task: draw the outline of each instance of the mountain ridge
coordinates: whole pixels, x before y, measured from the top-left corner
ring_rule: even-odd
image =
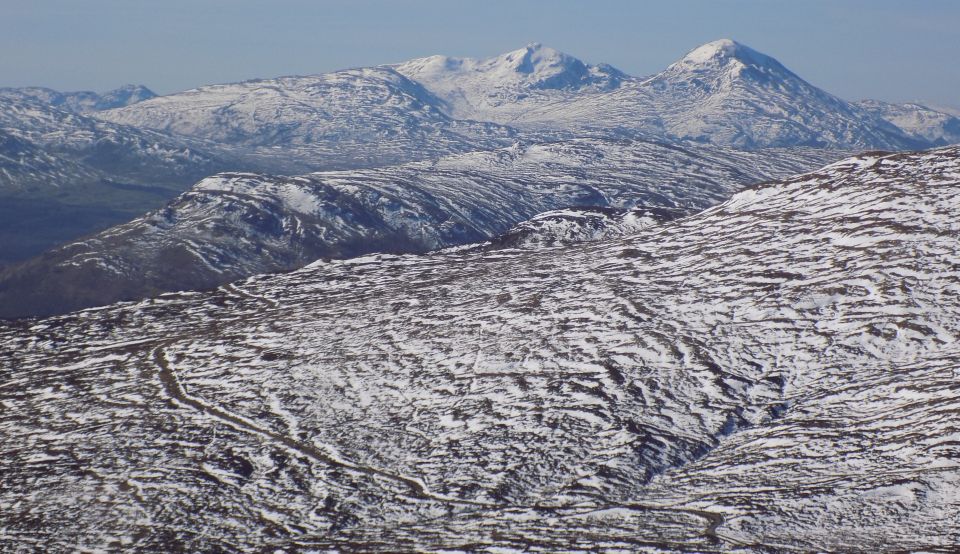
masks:
[[[424,103],[439,116],[459,121],[464,126],[483,124],[505,126],[493,134],[510,135],[553,133],[556,139],[587,132],[604,132],[608,135],[708,143],[745,149],[797,145],[842,148],[914,149],[933,145],[923,137],[905,132],[889,121],[809,84],[771,57],[726,38],[697,47],[659,73],[644,79],[634,78],[605,64],[589,65],[572,56],[538,43],[497,56],[481,59],[434,56],[393,64],[305,77],[293,77],[204,87],[122,108],[97,113],[99,117],[129,124],[169,130],[207,138],[226,138],[230,133],[213,119],[200,129],[185,127],[176,112],[189,109],[191,95],[207,89],[206,110],[225,109],[241,120],[247,116],[236,111],[236,99],[247,93],[270,95],[273,88],[297,95],[297,88],[285,88],[284,82],[328,80],[347,72],[396,72],[427,91],[436,98]],[[300,106],[279,97],[269,102],[264,118],[269,129],[271,116],[298,129],[288,136],[281,133],[270,139],[269,145],[298,146],[313,128],[321,131],[335,122],[322,110],[302,112],[302,106],[324,100],[302,96]],[[360,118],[342,134],[376,126],[375,122]],[[445,123],[408,121],[402,131],[416,134],[419,125],[446,125]],[[213,86],[227,95],[218,101]],[[257,134],[248,131],[241,143]],[[362,108],[376,115],[378,107]],[[351,93],[336,93],[349,98]]]
[[[526,47],[493,57],[480,59],[448,57],[439,55],[416,59],[388,66],[433,90],[451,106],[451,114],[457,117],[489,119],[483,108],[503,108],[536,91],[552,91],[560,93],[595,92],[616,88],[621,82],[633,78],[607,64],[589,65],[570,55],[538,43],[530,43]]]
[[[728,39],[721,39],[694,49],[659,73],[641,81],[629,81],[615,90],[578,99],[568,105],[550,105],[534,108],[522,121],[533,126],[548,125],[551,119],[575,128],[598,128],[599,122],[617,129],[641,131],[665,140],[702,142],[744,148],[797,145],[862,149],[879,148],[897,150],[922,148],[931,144],[907,134],[889,122],[873,115],[808,83],[771,57]]]
[[[208,144],[107,122],[33,99],[0,95],[0,250],[0,266],[35,256],[53,246],[122,222],[161,205],[207,174],[225,169],[239,162],[229,154]]]
[[[935,145],[941,146],[960,143],[960,117],[919,103],[893,103],[874,100],[864,100],[856,103],[859,107],[884,119],[920,140],[925,140]]]
[[[284,77],[205,86],[172,95],[160,97],[123,108],[98,113],[97,117],[110,121],[248,148],[256,156],[277,158],[278,162],[298,168],[323,169],[331,165],[354,166],[387,165],[453,153],[502,146],[511,142],[515,131],[492,123],[454,120],[442,110],[442,102],[420,84],[410,80],[390,68],[374,67],[343,70],[321,75]]]
[[[839,154],[830,151],[797,149],[750,153],[711,147],[679,147],[638,140],[579,139],[545,144],[518,144],[498,150],[466,153],[428,161],[362,170],[316,172],[299,176],[279,176],[233,172],[208,177],[160,209],[0,271],[0,318],[64,312],[115,301],[152,296],[162,291],[209,288],[258,273],[292,270],[321,258],[346,258],[376,252],[420,252],[489,239],[544,211],[575,206],[702,209],[722,201],[733,192],[756,181],[815,167]],[[611,229],[636,227],[627,220],[602,222]]]
[[[143,85],[128,84],[103,93],[88,91],[62,92],[44,87],[12,87],[0,88],[0,97],[19,99],[31,99],[77,113],[87,113],[122,107],[156,97],[155,93]]]

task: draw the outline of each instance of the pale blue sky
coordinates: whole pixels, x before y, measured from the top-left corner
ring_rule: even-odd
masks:
[[[64,90],[105,90],[126,83],[142,83],[163,94],[204,84],[291,74],[318,73],[342,68],[393,62],[438,53],[461,56],[490,56],[538,41],[591,62],[606,62],[636,76],[654,73],[699,44],[719,38],[732,38],[774,57],[812,83],[849,100],[870,97],[893,101],[920,100],[960,107],[960,0],[788,0],[552,1],[358,0],[328,1],[310,0],[0,0],[0,86],[42,85]]]

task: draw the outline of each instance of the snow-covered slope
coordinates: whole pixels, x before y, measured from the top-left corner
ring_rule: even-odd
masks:
[[[445,101],[452,115],[460,118],[510,122],[521,114],[532,104],[564,101],[579,95],[614,89],[624,81],[632,78],[606,64],[589,65],[569,55],[537,43],[532,43],[521,49],[488,59],[457,58],[439,55],[413,60],[392,67],[400,73],[420,83]]]
[[[316,264],[286,275],[258,277],[208,293],[177,294],[45,320],[6,324],[0,332],[0,505],[5,515],[0,540],[7,549],[127,550],[578,551],[953,551],[960,543],[960,465],[958,461],[960,348],[960,148],[921,153],[859,156],[792,179],[743,191],[719,207],[620,239],[553,248],[379,256]]]
[[[98,93],[90,91],[68,92],[59,92],[52,89],[40,87],[0,88],[0,98],[6,98],[18,100],[33,100],[76,113],[85,113],[122,107],[156,97],[155,93],[142,85],[127,85],[104,93]]]
[[[106,122],[35,101],[0,97],[0,129],[7,135],[32,144],[43,151],[43,155],[64,157],[102,171],[109,171],[121,178],[133,181],[148,182],[154,178],[164,182],[179,181],[184,175],[194,177],[214,167],[210,160],[213,156],[195,148],[191,143],[156,132]],[[63,179],[50,179],[40,174],[30,173],[26,163],[19,171],[22,175],[4,174],[0,179],[0,190],[25,189],[32,186],[59,187],[65,184]],[[27,177],[34,177],[34,183]]]
[[[18,191],[26,191],[40,187],[57,187],[69,179],[91,181],[100,177],[100,173],[79,161],[56,155],[30,140],[15,130],[4,128],[0,130],[0,189],[7,192]]]
[[[0,97],[0,265],[34,256],[53,246],[128,220],[163,204],[187,188],[199,178],[242,163],[215,147],[205,151],[206,146],[150,131],[104,122],[33,100]]]
[[[937,103],[931,102],[917,102],[914,104],[918,104],[936,111],[957,117],[960,117],[960,111],[957,107],[945,105]]]
[[[659,74],[644,80],[629,76],[605,64],[591,65],[539,43],[486,60],[433,56],[388,66],[340,71],[323,75],[292,77],[208,86],[97,114],[106,120],[251,148],[264,158],[284,157],[319,167],[354,167],[432,158],[449,153],[499,146],[519,133],[530,139],[561,138],[589,132],[594,136],[654,137],[674,141],[690,141],[745,148],[804,145],[820,147],[905,149],[931,145],[927,140],[905,133],[884,119],[810,85],[770,57],[730,40],[720,40],[700,46]]]
[[[821,165],[840,155],[826,150],[799,149],[749,152],[703,147],[686,148],[650,142],[583,139],[542,145],[524,145],[384,168],[316,173],[297,177],[234,173],[211,176],[163,208],[130,222],[69,244],[0,273],[0,317],[57,313],[124,299],[144,298],[162,291],[207,288],[258,273],[294,269],[320,258],[344,258],[372,252],[418,252],[488,239],[543,211],[576,206],[704,208],[718,203],[749,184]],[[627,228],[641,221],[625,220],[607,230]]]
[[[253,149],[261,156],[298,161],[313,168],[383,165],[509,144],[514,131],[496,124],[454,120],[444,112],[442,101],[421,86],[386,67],[345,70],[322,75],[248,81],[240,83],[207,86],[142,102],[122,109],[101,112],[96,115],[105,120]]]
[[[668,110],[663,115],[665,132],[670,136],[735,146],[832,145],[840,144],[856,147],[909,147],[897,128],[858,110],[854,106],[807,83],[773,58],[730,40],[719,40],[696,48],[663,72],[644,83],[644,88],[653,92],[659,107]]]
[[[631,208],[621,208],[605,206],[597,207],[574,207],[547,211],[517,225],[491,240],[475,247],[480,249],[493,250],[508,248],[535,248],[552,247],[585,242],[590,242],[626,236],[647,228],[689,215],[699,210],[687,208],[652,206],[635,206]]]
[[[794,145],[897,149],[914,148],[930,143],[909,136],[889,122],[807,83],[774,59],[733,41],[724,39],[698,47],[660,73],[642,82],[630,81],[607,93],[580,96],[569,102],[553,103],[530,110],[512,124],[519,126],[596,128],[603,127],[643,133],[668,139],[701,142],[745,148]]]
[[[960,144],[960,117],[932,109],[916,103],[898,104],[889,103],[873,100],[865,100],[857,103],[859,107],[895,125],[904,131],[920,140],[924,140],[936,145]]]

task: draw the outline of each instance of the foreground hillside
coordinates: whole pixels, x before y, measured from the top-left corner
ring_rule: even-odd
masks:
[[[835,151],[816,149],[773,150],[752,152],[706,147],[681,147],[651,142],[584,139],[540,145],[517,145],[504,149],[453,156],[434,161],[373,169],[323,172],[296,177],[231,173],[209,177],[162,208],[130,222],[65,245],[29,261],[0,271],[0,317],[47,315],[124,300],[140,299],[168,291],[210,288],[256,274],[295,269],[321,258],[346,258],[373,252],[401,253],[419,252],[489,239],[544,211],[573,206],[630,207],[673,207],[696,211],[719,203],[749,184],[806,170],[839,157]]]
[[[960,147],[923,153],[858,156],[782,182],[760,185],[700,214],[646,229],[626,238],[556,248],[452,251],[423,256],[374,256],[312,265],[291,274],[259,277],[209,293],[180,294],[2,327],[0,378],[0,544],[6,549],[141,549],[174,550],[290,549],[550,551],[579,549],[949,551],[960,545],[959,336],[960,330]]]

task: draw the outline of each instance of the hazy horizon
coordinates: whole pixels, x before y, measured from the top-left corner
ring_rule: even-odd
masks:
[[[352,67],[386,64],[435,54],[488,58],[537,41],[591,63],[607,63],[637,77],[657,72],[699,44],[728,37],[774,57],[810,83],[848,100],[867,98],[898,102],[915,101],[960,109],[960,73],[955,70],[960,51],[956,35],[960,4],[939,0],[904,4],[892,1],[808,2],[800,6],[787,2],[751,0],[719,2],[694,1],[662,3],[599,2],[586,5],[570,2],[488,2],[478,5],[423,0],[401,4],[381,0],[314,2],[306,0],[281,0],[268,3],[251,0],[168,1],[161,4],[102,0],[80,3],[52,0],[25,5],[11,0],[0,0],[0,44],[9,55],[0,60],[1,86],[44,86],[63,91],[84,90],[105,91],[126,84],[143,84],[161,95],[209,84],[288,75],[322,73]]]

